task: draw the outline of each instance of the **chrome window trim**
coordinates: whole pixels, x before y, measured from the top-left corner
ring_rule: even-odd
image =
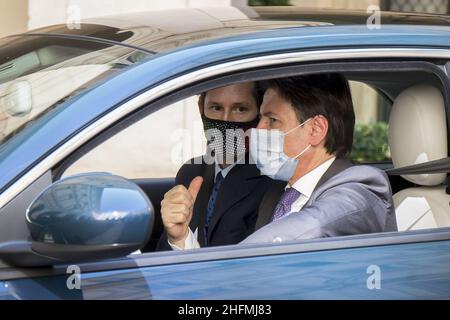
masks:
[[[53,167],[64,158],[107,127],[143,105],[173,91],[189,84],[226,73],[260,67],[280,65],[290,63],[310,62],[314,61],[325,60],[360,59],[365,58],[425,58],[450,59],[450,50],[446,49],[402,48],[386,48],[339,49],[308,51],[266,55],[227,62],[204,68],[165,82],[124,103],[80,132],[71,139],[57,149],[46,158],[26,173],[0,195],[0,209],[2,208],[21,192],[42,175]]]

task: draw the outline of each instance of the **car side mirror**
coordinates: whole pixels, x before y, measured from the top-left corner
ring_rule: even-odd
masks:
[[[123,257],[145,246],[150,237],[154,221],[154,210],[150,201],[143,191],[134,183],[121,177],[105,173],[90,173],[73,176],[63,179],[53,184],[39,195],[32,203],[26,213],[26,220],[31,236],[31,250],[39,255],[61,263]]]

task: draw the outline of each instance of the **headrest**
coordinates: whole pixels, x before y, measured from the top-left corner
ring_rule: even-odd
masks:
[[[447,131],[445,105],[442,93],[437,88],[427,85],[416,85],[405,90],[397,97],[393,104],[389,122],[389,141],[393,163],[395,168],[417,164],[448,157]],[[429,186],[442,184],[446,178],[446,173],[441,174],[404,175],[404,178],[416,184]]]

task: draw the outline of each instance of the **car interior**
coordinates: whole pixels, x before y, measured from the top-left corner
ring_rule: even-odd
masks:
[[[379,79],[365,79],[370,84],[386,94],[393,102],[390,112],[389,121],[389,142],[393,167],[398,168],[448,157],[448,135],[446,107],[442,84],[431,74],[408,72],[398,74],[386,81]],[[450,196],[448,192],[448,182],[446,172],[437,174],[404,175],[400,177],[390,176],[398,227],[399,231],[450,227]],[[346,77],[356,79],[350,75]],[[361,81],[363,79],[355,77]]]
[[[364,163],[385,170],[394,169],[440,159],[448,158],[448,109],[447,85],[443,79],[429,70],[423,69],[405,68],[405,70],[359,70],[341,71],[349,81],[359,82],[369,86],[375,90],[388,101],[388,112],[384,115],[385,121],[389,124],[388,132],[391,160],[385,161],[371,161]],[[395,205],[399,231],[446,227],[450,227],[450,216],[447,172],[437,174],[403,175],[389,175]],[[155,221],[152,235],[150,241],[142,252],[153,252],[163,230],[160,214],[160,203],[165,193],[174,186],[174,177],[160,178],[143,178],[133,179],[147,195],[153,204],[155,213]],[[60,166],[54,176],[57,180],[70,165],[95,146],[87,148],[74,158]],[[183,94],[178,94],[175,99],[180,100]],[[422,154],[419,158],[412,156],[418,153]],[[195,89],[191,88],[191,97]],[[101,141],[108,141],[104,136]],[[262,76],[257,80],[263,80]],[[99,145],[100,141],[94,144]]]
[[[448,142],[445,106],[443,95],[435,86],[427,85],[416,85],[403,90],[394,101],[390,117],[389,139],[394,167],[400,167],[422,162],[426,162],[430,159],[442,159],[448,157]],[[397,224],[400,231],[446,227],[450,227],[450,216],[449,212],[450,196],[447,192],[448,184],[446,172],[436,174],[404,175],[404,179],[415,184],[410,187],[394,193],[393,198],[396,209]]]

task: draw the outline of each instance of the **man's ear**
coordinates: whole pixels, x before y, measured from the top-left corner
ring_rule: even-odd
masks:
[[[328,132],[329,126],[328,121],[324,116],[320,115],[313,118],[311,126],[310,142],[312,146],[317,146],[321,144],[321,143],[325,141]]]

